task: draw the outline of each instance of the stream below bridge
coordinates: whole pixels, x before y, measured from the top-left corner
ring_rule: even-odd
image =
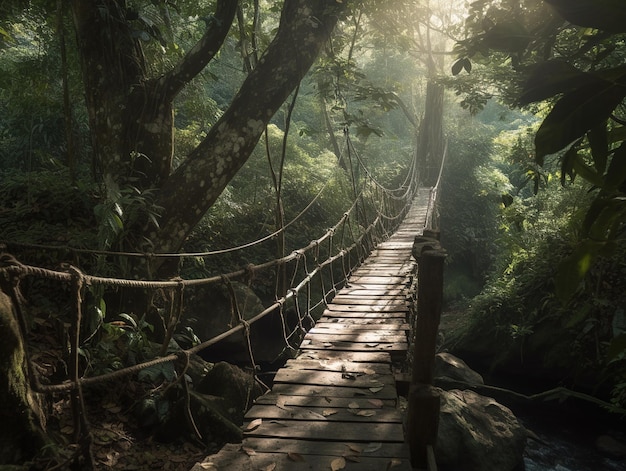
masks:
[[[525,471],[626,471],[626,455],[620,459],[613,459],[598,450],[596,443],[599,437],[610,437],[620,440],[622,445],[626,447],[626,428],[624,422],[609,418],[605,420],[604,413],[589,415],[589,412],[575,413],[565,408],[561,409],[559,405],[553,405],[553,412],[547,412],[545,406],[541,407],[534,411],[525,410],[522,412],[513,410],[524,425],[538,436],[539,440],[528,440],[524,455]]]

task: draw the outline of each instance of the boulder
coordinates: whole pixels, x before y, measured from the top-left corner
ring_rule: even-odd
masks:
[[[617,439],[609,435],[601,435],[596,439],[595,444],[597,450],[606,456],[615,459],[626,459],[626,442]]]
[[[523,453],[527,436],[527,432],[510,410],[490,398],[485,397],[468,390],[457,390],[445,391],[441,390],[441,408],[436,450],[437,463],[442,470],[457,471],[481,471],[485,470],[516,471],[523,469]]]
[[[478,384],[483,385],[484,383],[483,377],[478,373],[470,368],[464,361],[449,353],[443,352],[435,355],[434,377],[439,378],[445,377],[454,381],[458,381],[470,384]]]
[[[144,406],[141,419],[143,425],[157,425],[155,437],[160,441],[169,442],[191,433],[196,433],[206,445],[220,445],[226,442],[236,442],[242,439],[241,427],[245,413],[254,400],[263,392],[252,375],[231,364],[220,362],[215,365],[199,382],[195,388],[189,392],[189,396],[179,396],[173,400],[167,398],[155,399],[148,409]]]
[[[184,321],[182,328],[190,327],[201,341],[206,341],[240,324],[238,316],[231,302],[230,290],[223,286],[199,289],[193,297],[186,302]],[[256,364],[271,364],[278,360],[285,347],[282,316],[277,309],[250,325],[250,340]],[[250,365],[250,355],[245,330],[243,329],[200,352],[201,357],[211,362],[225,361],[241,365]],[[252,289],[243,283],[231,282],[232,291],[236,299],[236,304],[244,320],[249,320],[262,312],[265,308],[261,300]],[[290,318],[287,321],[287,329],[291,329],[297,322]],[[284,317],[289,317],[287,312]]]
[[[225,362],[216,363],[198,385],[196,389],[198,393],[206,395],[222,397],[225,401],[226,411],[230,420],[236,423],[242,424],[244,414],[252,404],[253,401],[263,393],[260,386],[256,383],[252,374],[246,372],[235,366]]]

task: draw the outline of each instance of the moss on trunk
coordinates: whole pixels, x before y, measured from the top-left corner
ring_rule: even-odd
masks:
[[[32,458],[41,448],[45,442],[45,435],[44,430],[45,418],[41,405],[41,398],[31,390],[27,377],[24,343],[10,298],[0,290],[0,362],[0,434],[0,465],[19,464]]]

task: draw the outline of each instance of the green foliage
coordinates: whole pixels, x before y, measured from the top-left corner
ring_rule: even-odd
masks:
[[[106,373],[137,364],[155,356],[158,350],[158,345],[153,344],[150,340],[150,334],[154,328],[142,318],[138,318],[133,315],[123,313],[118,316],[118,320],[103,323],[101,334],[88,342],[83,348],[84,355],[89,361],[88,367],[90,374],[97,375]],[[143,373],[146,379],[169,379],[173,365],[165,364],[161,367],[156,367]]]
[[[561,179],[580,177],[595,187],[596,198],[589,210],[583,226],[582,242],[563,265],[557,281],[560,296],[566,300],[586,274],[596,257],[611,254],[623,240],[623,230],[626,223],[626,208],[624,197],[626,177],[624,123],[620,116],[626,92],[626,69],[623,64],[626,51],[623,47],[622,33],[626,32],[617,4],[613,2],[591,2],[584,0],[569,2],[555,0],[547,2],[555,8],[556,15],[533,1],[525,1],[525,9],[513,8],[513,20],[504,14],[504,7],[487,6],[488,2],[473,3],[468,25],[474,36],[458,45],[462,65],[478,53],[490,55],[495,45],[489,41],[490,33],[496,28],[510,38],[520,37],[520,30],[512,27],[512,21],[529,29],[538,12],[544,11],[545,19],[539,22],[531,34],[532,40],[506,51],[509,55],[490,57],[496,62],[511,59],[511,63],[518,72],[509,83],[521,88],[517,102],[522,106],[548,99],[552,104],[535,136],[535,161],[542,166],[546,157],[560,152]],[[595,30],[584,30],[574,25],[595,28]],[[455,72],[460,73],[460,65],[455,65]]]
[[[535,191],[542,187],[548,196],[537,199],[540,205],[529,205],[514,195],[506,196],[504,213],[505,235],[501,240],[513,255],[507,268],[495,271],[509,278],[516,273],[515,283],[524,286],[523,293],[512,293],[533,305],[525,291],[533,292],[516,266],[536,249],[528,250],[529,241],[542,248],[545,236],[559,245],[550,248],[558,257],[544,249],[531,258],[536,266],[539,257],[550,259],[557,268],[544,274],[555,281],[544,290],[557,295],[553,300],[568,304],[567,311],[550,301],[550,310],[545,314],[559,313],[581,362],[590,367],[624,368],[611,363],[621,355],[622,344],[611,335],[607,327],[621,297],[606,284],[607,266],[617,263],[613,268],[619,271],[623,261],[626,221],[626,135],[624,131],[623,106],[626,95],[626,80],[623,9],[619,2],[579,0],[567,1],[558,0],[516,2],[507,0],[500,2],[478,1],[471,4],[467,26],[468,37],[457,45],[459,56],[452,71],[460,78],[458,92],[472,97],[472,87],[485,78],[479,74],[473,81],[463,70],[473,74],[488,64],[499,67],[489,75],[495,86],[507,91],[500,96],[504,101],[539,112],[543,119],[534,136],[534,149],[528,152],[535,164],[526,163],[526,179],[534,179]],[[557,197],[552,184],[559,179],[568,198]],[[537,230],[536,222],[544,219],[546,226]],[[501,74],[507,67],[515,73]],[[537,325],[539,320],[531,320],[530,327]],[[592,302],[582,300],[591,296]]]
[[[92,209],[96,197],[85,184],[72,185],[67,169],[55,169],[36,172],[23,172],[12,170],[3,171],[0,175],[0,240],[63,245],[69,245],[79,248],[93,246],[94,234],[91,228],[96,224]]]

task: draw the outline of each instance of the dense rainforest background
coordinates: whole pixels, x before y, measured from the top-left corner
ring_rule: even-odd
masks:
[[[528,392],[560,386],[584,395],[618,418],[626,412],[626,106],[626,9],[611,0],[480,0],[472,2],[427,0],[199,1],[175,0],[6,0],[0,3],[0,244],[3,251],[0,268],[23,264],[52,269],[72,267],[94,276],[139,280],[200,279],[236,271],[288,255],[315,240],[343,218],[370,177],[382,188],[407,189],[407,177],[425,186],[434,184],[445,151],[440,207],[442,243],[447,250],[445,308],[448,312],[444,346],[486,373],[508,377]],[[40,467],[77,461],[78,426],[67,419],[71,402],[63,394],[35,395],[22,364],[26,347],[39,376],[54,384],[76,375],[109,373],[202,341],[200,324],[182,321],[230,296],[264,308],[286,293],[286,274],[277,269],[258,283],[185,294],[185,306],[196,309],[177,317],[164,311],[182,306],[181,295],[122,286],[108,291],[94,284],[81,290],[83,336],[72,330],[71,289],[39,280],[20,279],[20,300],[13,294],[16,280],[2,276],[3,303],[29,306],[18,316],[9,308],[2,309],[2,385],[13,399],[0,405],[3,419],[1,463]],[[89,392],[122,425],[136,404],[153,404],[150,420],[133,419],[150,441],[174,409],[172,396],[190,394],[172,366],[149,371],[139,382]],[[371,193],[362,203],[351,241],[364,233],[378,193]],[[192,460],[226,440],[226,433],[184,446]],[[94,460],[108,467],[122,459],[108,450]],[[117,441],[122,427],[95,436],[102,442]],[[296,301],[291,311],[306,309]]]

